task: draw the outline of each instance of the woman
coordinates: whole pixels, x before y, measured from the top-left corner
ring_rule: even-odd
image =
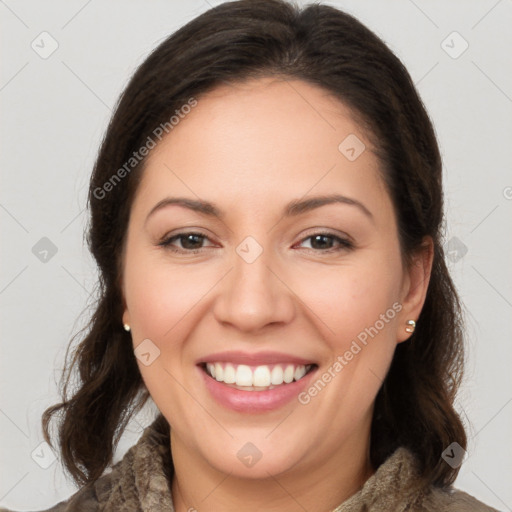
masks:
[[[45,411],[43,426],[48,443],[50,420],[60,412],[59,445],[66,468],[82,489],[50,511],[136,510],[215,511],[248,510],[310,511],[495,510],[453,487],[466,445],[466,433],[452,404],[462,375],[463,346],[458,296],[446,268],[440,239],[443,216],[441,160],[433,128],[405,68],[380,39],[350,16],[328,6],[312,5],[301,10],[281,0],[242,0],[221,5],[197,17],[162,43],[140,66],[121,97],[106,134],[90,182],[91,222],[88,241],[99,266],[102,292],[88,332],[75,353],[63,391],[63,402]],[[105,473],[128,419],[150,399],[157,405],[160,414],[112,471]],[[81,386],[70,394],[66,385],[75,366],[80,374]]]

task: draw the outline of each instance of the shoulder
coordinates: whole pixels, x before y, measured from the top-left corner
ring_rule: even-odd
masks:
[[[108,473],[100,478],[92,485],[82,487],[75,493],[65,500],[58,503],[50,508],[39,511],[32,512],[98,512],[102,508],[101,497],[105,490],[111,488],[112,473]],[[0,512],[16,512],[13,510],[0,507]]]
[[[452,488],[446,489],[432,488],[425,499],[426,510],[440,510],[448,512],[499,512],[497,509],[490,507],[464,491]]]
[[[146,429],[138,442],[127,451],[121,460],[116,463],[109,472],[105,474],[98,479],[82,487],[74,494],[67,499],[58,503],[52,507],[38,512],[98,512],[106,510],[140,510],[143,504],[163,503],[162,510],[172,510],[172,500],[166,470],[170,470],[171,465],[169,435],[165,431],[165,418],[160,415],[155,422]],[[0,512],[15,512],[15,511],[0,507]]]
[[[417,456],[407,448],[399,447],[391,456],[387,458],[363,486],[359,492],[336,510],[338,512],[353,512],[363,510],[370,512],[483,512],[500,512],[470,495],[451,486],[447,487],[439,487],[432,485],[425,485],[422,481]]]

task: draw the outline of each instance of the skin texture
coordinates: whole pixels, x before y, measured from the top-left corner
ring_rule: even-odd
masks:
[[[382,181],[378,161],[364,132],[353,120],[347,107],[318,87],[301,81],[266,78],[218,88],[198,99],[198,104],[151,153],[132,207],[123,260],[124,322],[131,326],[134,349],[147,338],[161,353],[148,367],[138,361],[141,374],[154,401],[171,425],[171,446],[176,474],[171,486],[177,511],[196,510],[330,510],[356,492],[374,471],[369,462],[369,435],[375,397],[387,372],[397,344],[408,339],[405,321],[418,318],[425,298],[432,261],[431,244],[428,240],[409,268],[403,266],[392,202]],[[252,353],[267,350],[283,352],[317,362],[319,378],[365,329],[372,326],[397,302],[402,308],[306,406],[295,400],[276,410],[255,414],[231,411],[215,402],[199,377],[196,362],[206,355],[225,350],[239,350]],[[371,215],[350,204],[330,204],[291,218],[282,216],[283,208],[291,201],[336,193],[361,201]],[[206,216],[173,204],[148,215],[152,208],[168,195],[207,200],[226,213],[223,218]],[[353,162],[338,150],[339,144],[352,133],[365,143],[367,149]],[[247,263],[235,250],[248,235],[254,238],[264,251],[253,263]],[[263,454],[252,468],[241,463],[236,453],[249,441]],[[192,245],[182,238],[165,247],[157,245],[162,239],[187,230],[207,236]],[[310,236],[323,233],[351,240],[355,247],[349,250],[331,237],[316,243]],[[189,247],[201,248],[195,255]]]

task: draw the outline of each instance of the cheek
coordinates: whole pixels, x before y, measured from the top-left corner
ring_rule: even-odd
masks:
[[[142,360],[136,359],[144,382],[158,408],[165,413],[167,417],[178,417],[185,414],[179,404],[186,403],[188,397],[179,384],[186,381],[182,371],[187,354],[187,344],[183,342],[187,337],[191,327],[190,320],[194,315],[194,311],[211,286],[211,281],[203,273],[175,266],[172,268],[153,255],[134,249],[126,261],[124,280],[127,306],[130,314],[132,339],[135,351],[139,346],[149,347],[151,361],[149,365],[144,364]]]
[[[172,335],[175,329],[192,309],[208,291],[210,280],[201,271],[183,266],[173,266],[167,265],[159,258],[153,258],[133,251],[131,258],[127,260],[125,275],[126,302],[132,321],[132,330],[136,335],[153,339],[157,344]]]
[[[350,265],[342,266],[336,269],[330,268],[323,272],[315,274],[315,279],[303,279],[299,295],[325,326],[324,332],[331,345],[338,345],[340,350],[348,343],[369,328],[377,324],[377,329],[392,334],[392,327],[395,323],[396,309],[392,306],[399,299],[400,264],[390,258],[382,258],[382,254],[379,262],[369,258]],[[382,315],[384,315],[385,327],[383,325]]]
[[[329,417],[334,434],[339,437],[350,436],[360,426],[362,419],[368,417],[373,403],[391,362],[396,346],[396,329],[397,315],[401,308],[398,302],[401,273],[399,254],[370,251],[362,257],[336,269],[330,268],[315,275],[315,279],[303,280],[304,285],[300,293],[312,301],[306,303],[317,316],[314,324],[321,329],[324,346],[328,349],[317,379],[301,396],[301,403],[310,404],[317,417]]]

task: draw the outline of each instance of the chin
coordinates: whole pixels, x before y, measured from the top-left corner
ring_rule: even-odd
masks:
[[[248,461],[240,461],[236,451],[230,457],[224,453],[220,454],[218,459],[208,462],[218,470],[231,476],[236,478],[256,480],[262,480],[278,476],[288,472],[295,466],[298,461],[293,457],[291,457],[289,452],[285,453],[270,453],[265,449],[261,454],[261,458],[252,462]]]

